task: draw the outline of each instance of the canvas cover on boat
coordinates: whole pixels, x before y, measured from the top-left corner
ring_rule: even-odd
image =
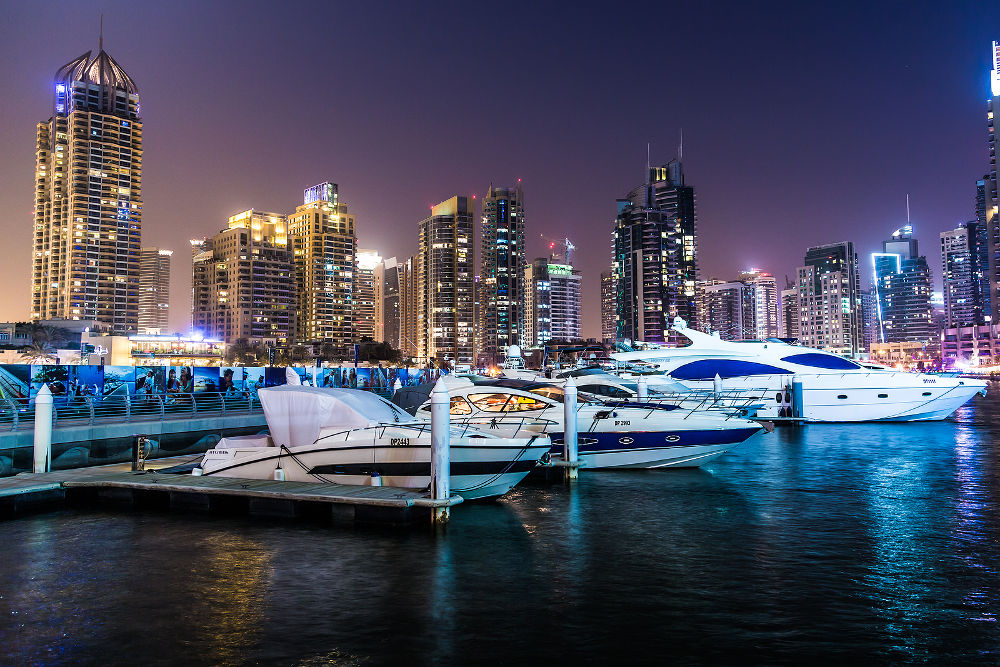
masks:
[[[321,429],[330,427],[346,429],[369,426],[374,424],[410,421],[412,417],[371,392],[351,389],[319,388],[300,385],[285,385],[257,390],[274,445],[296,446],[309,445],[316,441]]]

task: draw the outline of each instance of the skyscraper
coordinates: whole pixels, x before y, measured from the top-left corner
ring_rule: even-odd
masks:
[[[354,216],[349,214],[347,205],[340,201],[336,183],[326,182],[306,189],[303,196],[303,204],[288,216],[288,231],[293,251],[297,300],[296,338],[300,342],[327,342],[342,348],[354,342],[355,334],[354,298],[355,294],[355,259],[357,252],[356,225]]]
[[[526,326],[522,345],[542,345],[551,340],[575,340],[580,338],[581,308],[580,289],[581,273],[568,264],[556,263],[550,258],[538,258],[525,268],[525,282],[527,287]]]
[[[798,287],[794,284],[789,282],[786,276],[786,287],[780,292],[781,324],[780,332],[782,338],[796,339],[800,338]]]
[[[602,341],[606,346],[614,343],[616,339],[616,316],[615,293],[615,283],[612,271],[605,271],[600,274]]]
[[[421,362],[434,360],[438,363],[448,362],[464,365],[473,365],[474,341],[474,271],[475,261],[474,238],[474,208],[471,200],[463,196],[455,196],[432,207],[430,216],[419,222],[419,245],[417,303],[417,355]]]
[[[698,282],[696,286],[698,307],[695,322],[707,333],[718,333],[722,340],[743,340],[756,338],[755,299],[753,286],[741,281],[704,280]]]
[[[381,330],[377,329],[376,334],[381,336],[380,340],[388,343],[393,347],[400,350],[404,349],[401,343],[401,293],[403,265],[399,263],[395,257],[391,257],[382,261],[377,272],[377,278],[381,283],[381,297],[380,315],[377,319],[381,325]]]
[[[140,260],[138,327],[139,331],[154,330],[165,332],[169,325],[170,283],[170,264],[173,251],[152,247],[141,249]]]
[[[519,183],[514,188],[498,188],[491,185],[483,199],[483,207],[478,300],[479,338],[477,354],[483,364],[495,364],[501,361],[510,345],[525,343],[522,339],[526,323],[525,302],[526,298],[525,281],[525,227],[523,191]]]
[[[980,219],[986,226],[990,243],[989,262],[990,314],[1000,314],[1000,188],[998,182],[997,159],[997,115],[1000,115],[1000,42],[993,41],[991,55],[992,68],[990,72],[990,96],[987,102],[986,112],[988,151],[989,159],[987,172],[982,180],[982,213]]]
[[[53,116],[37,125],[31,320],[58,318],[99,321],[109,325],[115,334],[137,330],[139,303],[139,265],[142,203],[142,125],[137,84],[102,47],[93,59],[90,51],[59,68],[54,77]]]
[[[753,323],[754,329],[752,337],[759,340],[779,336],[778,298],[776,280],[771,274],[755,269],[751,269],[740,274],[739,281],[750,287],[753,304]]]
[[[985,324],[988,305],[989,289],[987,281],[988,267],[988,246],[985,226],[977,220],[959,224],[954,230],[940,232],[945,327],[955,327]]]
[[[863,351],[863,321],[859,270],[857,256],[851,241],[808,248],[804,260],[804,266],[798,268],[799,340],[803,345],[846,355],[856,356]]]
[[[192,316],[194,328],[207,337],[221,338],[229,344],[240,338],[261,341],[273,341],[280,345],[288,344],[294,335],[295,321],[296,287],[293,277],[292,253],[289,247],[285,216],[251,209],[230,217],[226,228],[211,238],[192,240],[193,259],[192,270]]]
[[[686,185],[681,161],[675,160],[663,166],[649,169],[647,182],[630,192],[626,198],[618,200],[618,214],[613,232],[613,264],[616,298],[616,339],[665,342],[672,319],[677,315],[691,323],[695,316],[695,282],[697,278],[695,193],[691,186]]]
[[[376,268],[381,262],[381,258],[375,250],[358,249],[357,255],[354,280],[356,288],[353,301],[354,307],[355,335],[358,340],[366,337],[374,340],[376,331],[376,300],[381,297],[382,290],[380,286],[376,287],[375,272]]]
[[[419,309],[422,302],[420,298],[420,254],[411,257],[398,266],[399,286],[399,326],[400,348],[404,356],[413,359],[418,357],[419,349],[418,342],[422,323]]]
[[[890,239],[883,242],[883,252],[872,254],[877,321],[876,342],[889,343],[912,341],[927,342],[936,337],[931,312],[930,301],[931,293],[929,268],[925,257],[919,256],[917,240],[912,236],[912,226],[908,224],[893,232]]]

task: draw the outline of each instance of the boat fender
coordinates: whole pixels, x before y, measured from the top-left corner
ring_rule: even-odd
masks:
[[[280,466],[274,470],[273,475],[273,479],[276,481],[285,481],[285,472]]]
[[[373,471],[370,476],[370,485],[374,487],[382,487],[382,478],[379,472]]]

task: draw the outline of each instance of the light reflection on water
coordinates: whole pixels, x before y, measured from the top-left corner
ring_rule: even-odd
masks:
[[[443,537],[421,530],[353,529],[170,513],[71,511],[0,523],[0,612],[0,663],[297,664],[467,664],[653,661],[798,663],[812,661],[995,663],[1000,659],[1000,515],[999,510],[1000,400],[994,395],[960,411],[953,421],[925,424],[818,425],[761,435],[703,470],[604,473],[584,472],[575,489],[537,484],[522,486],[502,502],[459,506]]]

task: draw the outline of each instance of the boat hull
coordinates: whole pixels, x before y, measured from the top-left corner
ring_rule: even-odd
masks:
[[[430,485],[430,444],[428,438],[398,438],[410,442],[391,445],[374,445],[361,442],[317,443],[307,446],[288,448],[269,447],[214,449],[206,453],[202,465],[204,475],[251,479],[274,479],[276,469],[280,467],[286,481],[323,482],[356,485],[372,485],[373,474],[378,473],[382,485],[401,488],[424,489]],[[450,448],[451,469],[450,482],[451,491],[467,500],[499,496],[508,492],[538,465],[538,461],[550,450],[550,441],[546,438],[516,441],[476,439],[474,444],[453,444]]]
[[[699,467],[722,455],[760,431],[760,427],[728,429],[670,431],[590,432],[578,434],[578,457],[583,467],[593,469],[647,469],[673,467]],[[552,434],[552,455],[564,458],[563,433]]]

